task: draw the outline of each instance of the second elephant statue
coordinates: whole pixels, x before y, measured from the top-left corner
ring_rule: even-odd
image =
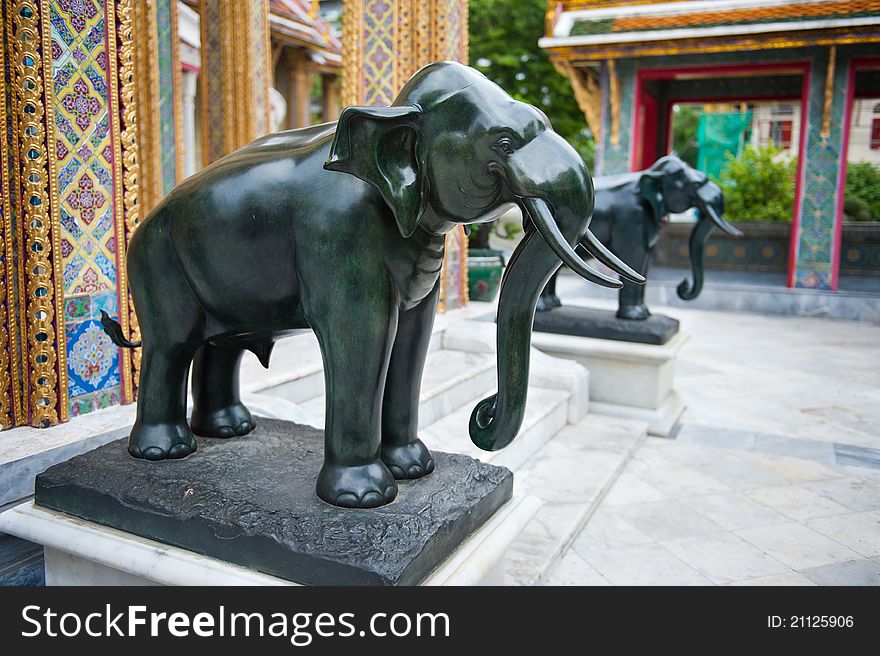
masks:
[[[662,224],[666,222],[670,213],[680,213],[692,208],[698,208],[699,218],[691,234],[689,242],[693,284],[685,280],[678,286],[677,293],[684,300],[692,300],[699,295],[703,284],[703,255],[707,239],[715,226],[733,236],[741,236],[742,232],[722,219],[724,207],[722,190],[702,172],[692,168],[674,154],[659,159],[649,170],[612,176],[597,176],[594,181],[596,199],[591,231],[604,244],[642,275],[646,275],[659,237]],[[639,320],[647,319],[650,313],[644,301],[644,286],[624,280],[619,295],[617,318]],[[541,295],[537,309],[544,312],[560,305],[555,289],[556,280],[555,274]]]
[[[498,311],[498,392],[476,405],[470,421],[471,439],[483,449],[498,450],[513,441],[523,421],[528,384],[530,337],[536,302],[548,279],[563,263],[588,280],[616,288],[621,282],[587,267],[572,246],[584,240],[590,253],[622,276],[641,283],[644,279],[609,252],[587,230],[593,206],[592,177],[577,152],[552,129],[542,111],[514,99],[479,72],[457,63],[427,65],[409,80],[391,107],[347,107],[338,122],[269,135],[227,156],[180,184],[154,209],[133,235],[127,257],[127,272],[143,343],[137,416],[127,446],[132,457],[156,460],[187,457],[197,449],[193,433],[218,438],[246,435],[256,424],[239,397],[239,367],[244,350],[253,351],[267,367],[273,343],[296,329],[313,329],[323,355],[326,386],[325,454],[316,489],[321,500],[343,507],[376,507],[393,501],[399,489],[396,480],[422,477],[434,469],[433,456],[418,437],[419,391],[436,308],[445,234],[457,225],[492,221],[516,203],[530,219],[527,234],[511,258],[503,280]],[[105,316],[105,329],[119,346],[134,347],[115,321]],[[193,409],[191,423],[186,418],[187,374],[193,363]]]

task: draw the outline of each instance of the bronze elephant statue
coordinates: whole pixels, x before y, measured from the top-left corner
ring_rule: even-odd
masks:
[[[724,203],[722,190],[702,172],[694,169],[674,154],[659,159],[651,168],[644,171],[594,178],[595,202],[591,231],[607,248],[611,248],[619,257],[642,275],[646,276],[663,225],[668,219],[669,213],[680,213],[692,208],[698,208],[699,218],[689,239],[693,283],[683,279],[676,290],[682,300],[693,300],[700,294],[704,281],[703,254],[709,235],[716,226],[732,236],[742,236],[741,232],[723,219]],[[651,314],[644,301],[644,286],[625,280],[619,292],[618,319],[646,320]],[[545,311],[561,305],[555,290],[556,278],[554,274],[541,296],[536,310]]]
[[[418,436],[419,391],[436,308],[446,233],[458,225],[492,221],[516,203],[530,219],[528,232],[510,260],[502,285],[498,314],[498,392],[476,405],[470,423],[471,439],[483,449],[498,450],[513,441],[523,421],[527,393],[531,329],[537,298],[552,274],[564,263],[588,280],[615,288],[622,283],[587,266],[572,247],[583,241],[590,253],[624,277],[644,281],[586,231],[594,205],[591,177],[579,154],[553,130],[542,111],[516,100],[476,70],[447,61],[422,68],[406,83],[391,107],[346,107],[337,122],[268,135],[225,157],[178,185],[146,218],[134,234],[127,255],[128,278],[142,336],[143,349],[137,415],[127,446],[132,457],[154,460],[186,457],[197,449],[193,434],[220,438],[247,435],[256,423],[239,397],[239,367],[244,350],[251,350],[267,367],[274,342],[297,329],[313,329],[321,346],[326,384],[325,454],[316,494],[327,503],[351,507],[375,507],[392,502],[398,491],[396,479],[416,479],[433,471],[434,458]],[[105,329],[119,346],[138,347],[123,336],[119,324],[105,317]],[[190,423],[186,417],[187,375],[191,364],[194,408]]]

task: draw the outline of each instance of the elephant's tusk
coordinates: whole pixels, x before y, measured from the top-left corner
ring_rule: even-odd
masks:
[[[580,276],[601,286],[618,289],[624,285],[621,281],[596,271],[584,263],[579,257],[561,232],[550,211],[546,201],[536,198],[523,198],[523,202],[528,213],[543,238],[562,262]]]
[[[587,253],[591,255],[604,265],[615,271],[622,276],[635,283],[642,284],[646,283],[646,278],[634,270],[612,253],[588,230],[585,235],[582,242],[579,244]]]

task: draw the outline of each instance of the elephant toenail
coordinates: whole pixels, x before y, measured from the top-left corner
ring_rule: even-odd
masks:
[[[245,421],[238,425],[238,435],[244,435],[248,433],[254,429],[254,425],[249,421]]]
[[[184,444],[177,444],[172,446],[168,453],[168,457],[173,459],[177,459],[185,457],[191,453],[192,453],[192,449],[188,445]]]
[[[418,478],[424,475],[424,471],[422,467],[418,465],[413,465],[408,468],[407,473],[407,477],[411,479]]]
[[[433,459],[429,459],[426,465],[425,470],[427,474],[429,474],[433,472],[435,468],[435,463]]]
[[[149,447],[143,451],[143,457],[149,460],[154,461],[164,459],[166,455],[164,450],[158,447]]]
[[[360,506],[363,508],[373,508],[384,504],[384,497],[377,492],[369,492],[365,494],[361,500]]]
[[[139,447],[135,445],[131,445],[128,450],[130,455],[135,458],[142,458],[143,456],[141,451]]]
[[[221,426],[223,427],[218,427],[217,432],[217,436],[223,438],[229,438],[234,436],[234,433],[231,427],[227,426]]]
[[[357,496],[351,493],[343,493],[338,496],[335,501],[335,505],[343,507],[352,508],[358,507],[359,503],[359,500]]]
[[[401,479],[405,478],[405,474],[401,467],[394,465],[388,465],[388,468],[392,475],[397,479]]]
[[[385,488],[383,495],[386,502],[392,502],[396,497],[398,489],[396,485],[390,485]]]

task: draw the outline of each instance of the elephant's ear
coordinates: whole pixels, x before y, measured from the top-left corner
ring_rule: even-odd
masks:
[[[650,204],[656,224],[660,224],[661,220],[669,213],[666,204],[663,194],[663,186],[665,171],[646,170],[641,176],[637,184],[636,192]]]
[[[375,186],[392,210],[401,233],[405,238],[412,235],[425,210],[427,199],[423,192],[424,178],[424,167],[419,154],[419,134],[416,121],[422,110],[412,106],[395,106],[391,107],[347,107],[341,113],[328,161],[324,165],[325,169],[349,173]]]

